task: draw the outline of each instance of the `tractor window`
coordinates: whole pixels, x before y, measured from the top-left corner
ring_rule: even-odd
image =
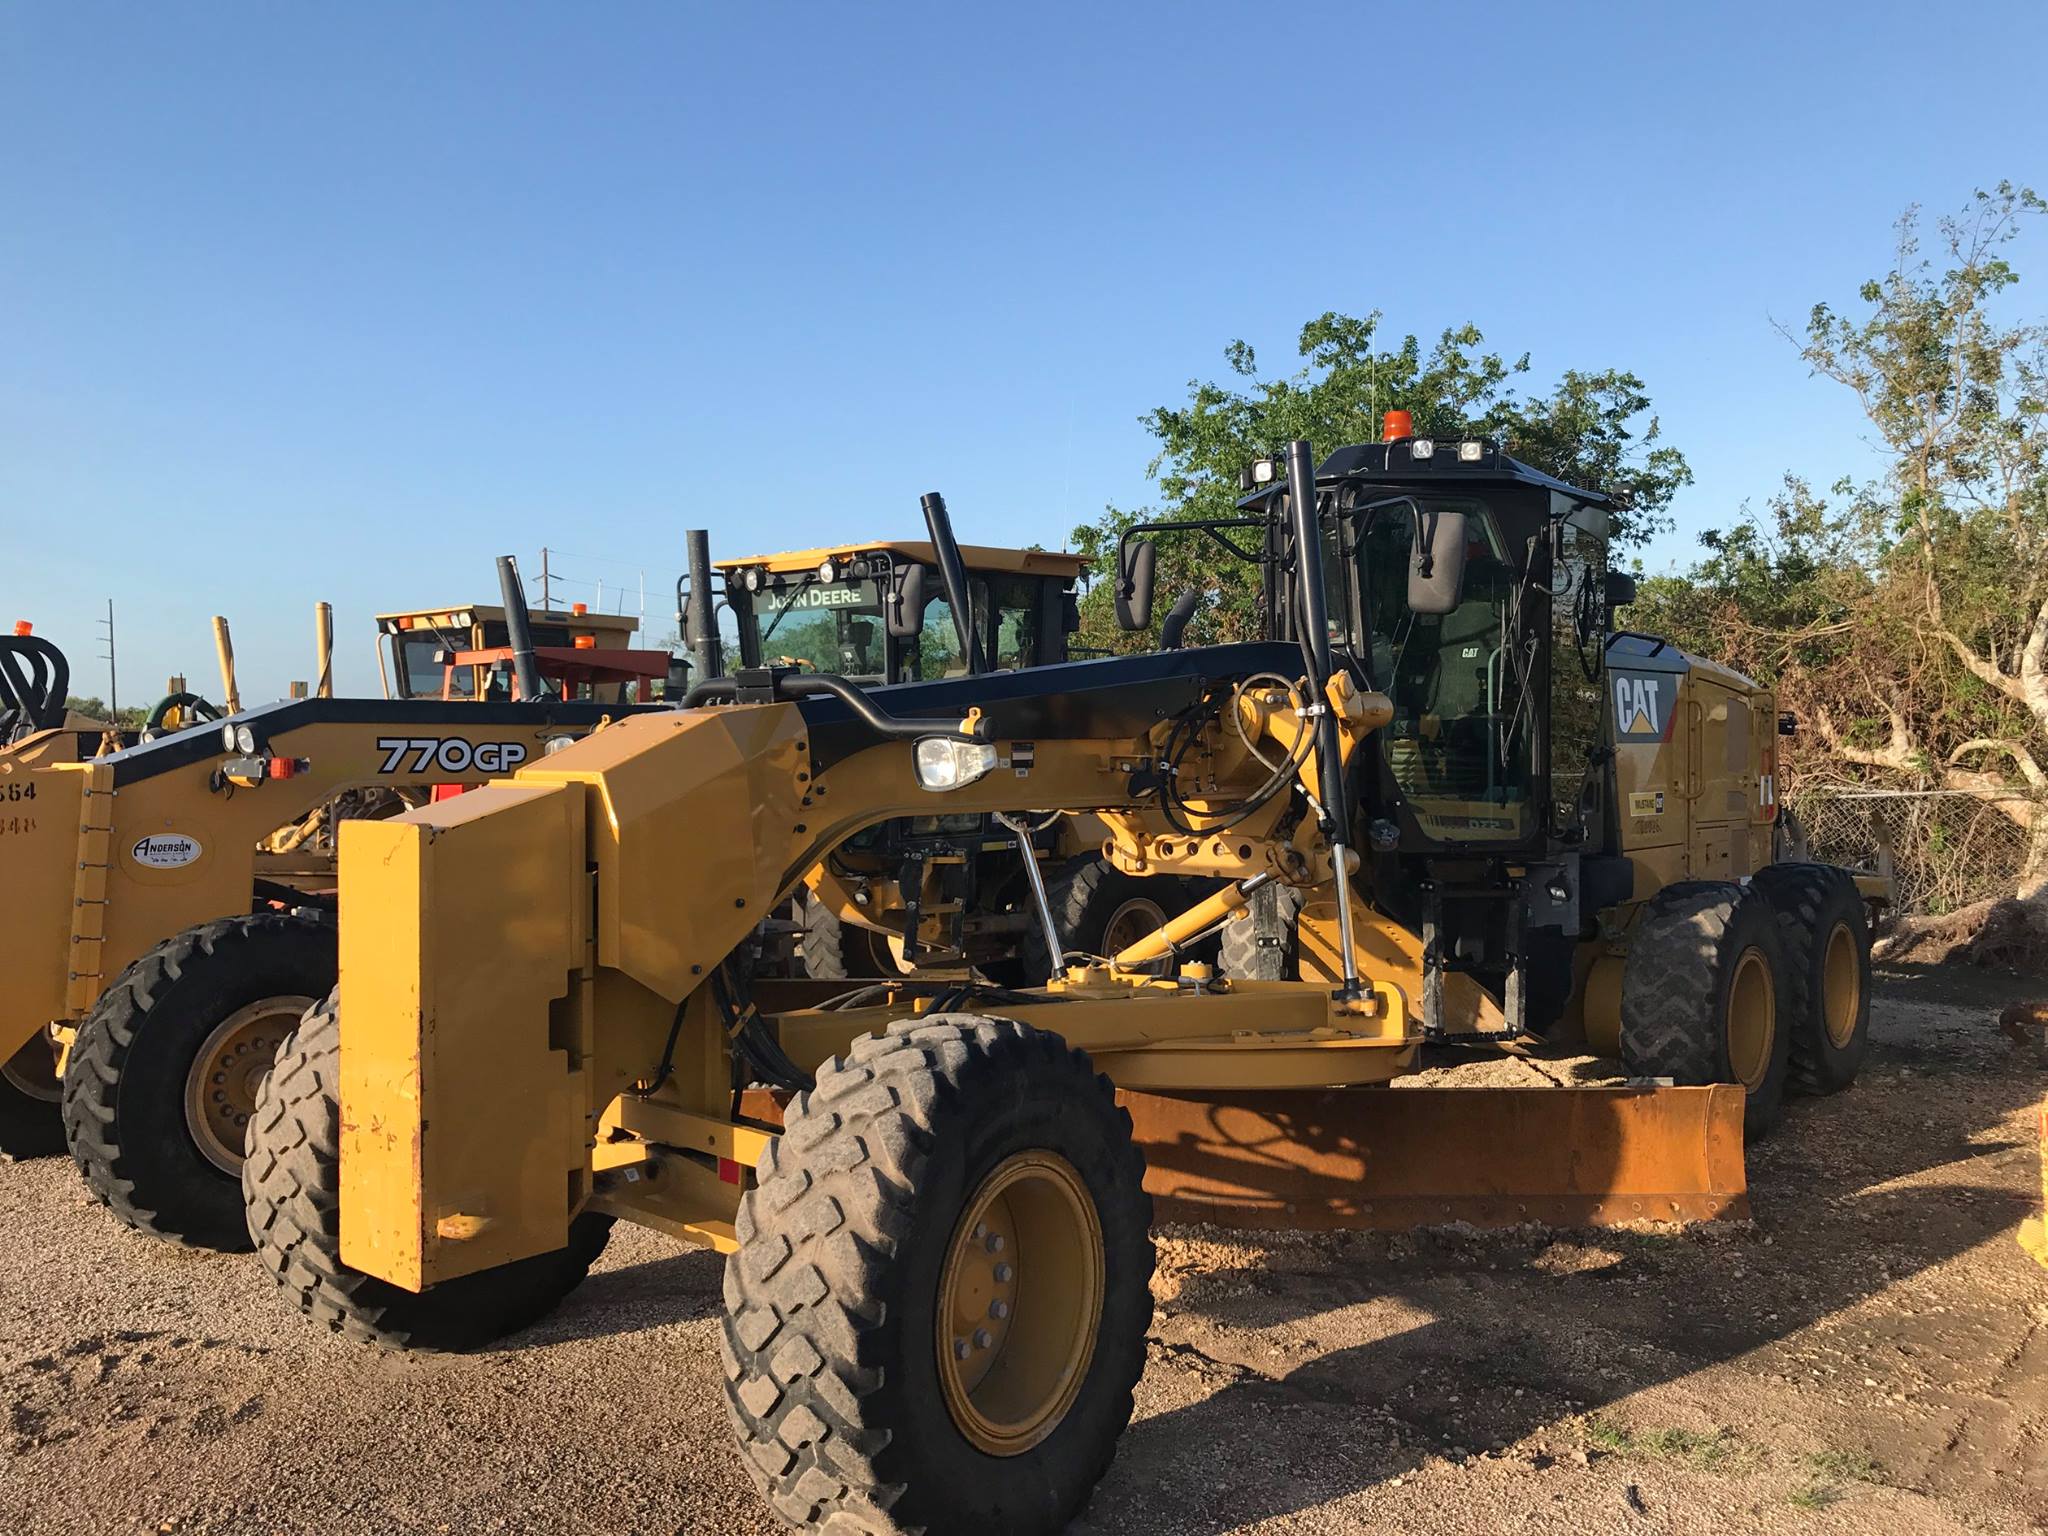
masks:
[[[1394,703],[1394,719],[1378,736],[1392,779],[1427,834],[1445,841],[1518,840],[1526,832],[1531,776],[1530,638],[1521,625],[1518,576],[1492,517],[1478,502],[1444,501],[1444,508],[1466,513],[1468,541],[1463,593],[1458,609],[1443,615],[1414,614],[1406,604],[1407,571],[1414,534],[1412,513],[1405,507],[1383,509],[1362,529],[1358,546],[1364,580],[1370,591],[1372,676]]]
[[[998,669],[1021,669],[1038,665],[1041,658],[1039,641],[1040,611],[1038,582],[1021,578],[996,578],[990,582],[995,628],[992,665]]]
[[[943,597],[932,599],[926,608],[922,630],[917,640],[915,654],[906,659],[912,680],[935,680],[943,677],[965,675],[966,669],[949,604]]]
[[[929,681],[947,677],[966,675],[967,667],[953,622],[951,606],[942,595],[928,601],[920,634],[915,642],[905,645],[901,664],[904,681]],[[970,594],[974,609],[973,622],[986,650],[990,592],[987,580],[970,578]]]
[[[469,666],[447,667],[434,660],[438,652],[466,648],[466,638],[450,638],[431,632],[414,631],[404,634],[399,647],[400,661],[399,696],[411,698],[442,698],[445,689],[449,697],[467,699],[473,696],[475,669]]]
[[[872,581],[852,580],[827,583],[803,576],[782,589],[761,594],[753,600],[753,622],[762,664],[800,664],[811,670],[859,678],[879,679],[885,666],[884,630]]]

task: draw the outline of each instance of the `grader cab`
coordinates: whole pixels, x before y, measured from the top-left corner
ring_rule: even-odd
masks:
[[[1589,498],[1482,448],[1455,494],[1373,484],[1372,454],[1315,470],[1306,442],[1289,445],[1285,494],[1258,491],[1238,521],[1262,540],[1274,628],[1269,640],[871,686],[774,663],[697,681],[683,708],[636,715],[458,800],[344,830],[340,986],[302,1022],[261,1092],[243,1175],[251,1235],[283,1293],[328,1328],[402,1347],[470,1347],[534,1320],[578,1283],[621,1218],[728,1253],[724,1361],[728,1406],[746,1466],[780,1515],[810,1529],[1056,1532],[1085,1502],[1130,1415],[1150,1308],[1152,1202],[1369,1225],[1385,1161],[1401,1213],[1537,1220],[1557,1195],[1573,1220],[1688,1217],[1740,1211],[1744,1036],[1777,1062],[1785,1037],[1860,1001],[1860,904],[1821,907],[1819,985],[1797,994],[1783,936],[1806,909],[1732,880],[1667,879],[1595,814],[1559,819],[1544,635],[1559,602],[1582,601],[1551,555]],[[1043,987],[903,977],[780,1011],[756,999],[750,952],[757,921],[864,828],[932,814],[1099,817],[1119,869],[1222,882],[1216,892],[1114,954],[1062,956]],[[1521,1032],[1563,1009],[1535,1007],[1534,931],[1556,930],[1568,997],[1619,956],[1621,1042],[1665,1042],[1689,1086],[1371,1092],[1409,1072],[1432,1035]],[[1289,891],[1286,975],[1236,977],[1161,961],[1276,891]],[[973,656],[972,596],[942,500],[924,507],[961,654]],[[1604,688],[1605,601],[1585,631],[1587,687]],[[1120,596],[1139,618],[1144,559],[1132,556]],[[1392,503],[1408,513],[1405,545],[1373,522]],[[1837,976],[1830,918],[1850,935],[1849,968]],[[1034,860],[1023,861],[1041,922],[1053,927]],[[1651,946],[1655,988],[1630,964]],[[1670,792],[1705,794],[1707,769]]]

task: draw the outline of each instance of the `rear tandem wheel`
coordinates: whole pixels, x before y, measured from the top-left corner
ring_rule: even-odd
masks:
[[[91,1190],[129,1227],[190,1245],[233,1251],[248,1247],[238,1180],[245,1133],[276,1051],[306,1008],[335,984],[338,937],[332,920],[266,911],[207,923],[164,940],[129,966],[104,993],[78,1032],[65,1071],[63,1110],[67,1142]]]
[[[60,1108],[61,1090],[55,1071],[55,1057],[46,1034],[40,1032],[0,1066],[0,1162],[52,1155],[64,1150],[64,1132]]]

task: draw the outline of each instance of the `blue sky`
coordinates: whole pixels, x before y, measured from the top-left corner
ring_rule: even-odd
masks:
[[[250,703],[309,673],[314,598],[336,603],[343,689],[375,690],[366,622],[374,609],[487,595],[493,554],[556,547],[578,598],[645,578],[658,632],[689,525],[731,554],[914,529],[920,491],[943,489],[967,538],[1054,543],[1105,503],[1143,504],[1151,445],[1136,417],[1222,370],[1223,345],[1242,336],[1271,371],[1289,371],[1300,322],[1324,310],[1382,311],[1393,335],[1474,320],[1504,352],[1531,351],[1539,387],[1563,367],[1633,367],[1697,472],[1657,566],[1795,469],[1824,482],[1868,464],[1850,402],[1806,372],[1772,328],[1880,270],[1901,207],[1947,208],[2003,176],[2048,182],[2048,124],[2031,76],[2048,40],[2048,8],[2027,4],[1301,6],[247,5],[112,6],[68,0],[0,12],[0,604],[70,651],[80,692],[104,692],[93,619],[116,599],[126,703],[145,702],[171,671],[212,682],[208,615],[232,618]],[[2048,244],[2037,234],[2016,254],[2037,286]]]

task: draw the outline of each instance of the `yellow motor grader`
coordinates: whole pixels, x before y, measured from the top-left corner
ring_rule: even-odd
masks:
[[[30,733],[0,754],[0,1069],[0,1158],[71,1152],[96,1196],[135,1229],[206,1247],[247,1247],[238,1181],[245,1127],[277,1043],[335,980],[334,830],[350,820],[381,817],[502,774],[634,707],[601,699],[624,676],[662,675],[667,657],[576,645],[583,634],[620,634],[621,620],[562,615],[566,659],[528,642],[518,703],[491,695],[492,684],[396,700],[309,697],[212,718],[197,696],[174,692],[141,735],[51,727]],[[28,664],[0,655],[0,684],[13,696]],[[450,664],[489,673],[515,665],[490,653]],[[225,697],[236,697],[231,650],[219,625]],[[45,720],[62,683],[35,691]],[[40,651],[36,663],[52,679],[55,665]]]
[[[579,1282],[621,1218],[726,1252],[726,1401],[743,1460],[770,1505],[799,1527],[850,1531],[1053,1533],[1077,1513],[1114,1453],[1145,1353],[1154,1202],[1311,1224],[1406,1219],[1671,1219],[1740,1211],[1743,1099],[1769,1097],[1791,1047],[1853,1073],[1865,1002],[1862,906],[1847,875],[1826,879],[1814,941],[1788,948],[1808,884],[1768,882],[1770,798],[1733,710],[1768,702],[1643,641],[1609,640],[1612,589],[1584,556],[1601,502],[1521,466],[1493,445],[1401,441],[1339,452],[1318,471],[1302,441],[1237,520],[1265,540],[1272,639],[871,687],[777,665],[697,681],[684,708],[635,715],[455,801],[343,829],[340,985],[289,1039],[261,1091],[242,1174],[251,1234],[283,1293],[327,1328],[397,1347],[473,1347],[536,1319]],[[1222,880],[1222,888],[1115,955],[1065,955],[1038,987],[896,977],[806,1007],[776,1008],[748,968],[756,922],[864,827],[932,812],[1100,817],[1119,868]],[[1386,1091],[1434,1034],[1511,1034],[1565,1013],[1614,1021],[1622,1051],[1660,1080],[1620,1089]],[[1272,980],[1155,964],[1275,888],[1299,890],[1289,976]],[[952,612],[969,613],[966,571],[937,495],[924,503]],[[1557,746],[1556,675],[1590,706],[1576,747]],[[1147,560],[1135,543],[1118,583],[1133,622],[1148,604]],[[1554,934],[1565,963],[1536,962]]]

